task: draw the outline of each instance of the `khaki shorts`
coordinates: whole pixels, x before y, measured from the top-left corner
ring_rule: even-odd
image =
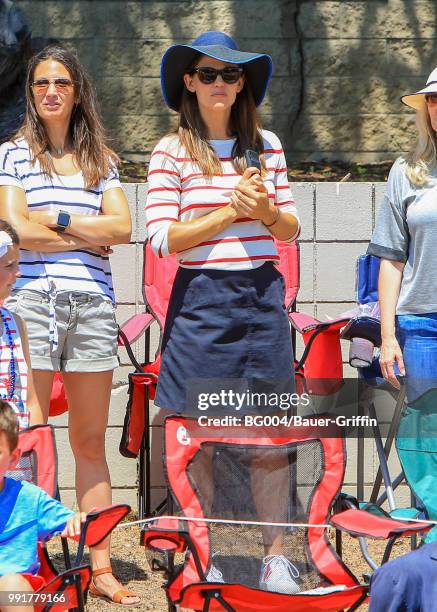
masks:
[[[57,295],[55,308],[58,334],[58,345],[55,350],[49,339],[49,295],[33,291],[22,289],[14,292],[5,302],[5,306],[25,320],[27,328],[32,369],[71,372],[97,372],[111,370],[117,367],[119,363],[117,355],[117,337],[118,331],[115,315],[115,306],[107,297],[77,292],[61,293]]]

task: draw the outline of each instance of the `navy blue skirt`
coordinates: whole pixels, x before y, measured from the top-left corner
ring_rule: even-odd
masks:
[[[246,388],[261,392],[278,393],[294,393],[293,355],[288,317],[284,302],[285,286],[283,276],[270,261],[255,269],[239,271],[178,268],[171,296],[162,343],[162,361],[155,402],[158,407],[177,412],[197,413],[198,407],[196,399],[198,391],[209,391],[232,387],[241,391]],[[269,412],[275,412],[274,399],[271,406],[263,406]]]

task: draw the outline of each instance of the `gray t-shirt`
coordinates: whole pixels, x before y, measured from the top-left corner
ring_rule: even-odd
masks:
[[[396,309],[396,314],[415,314],[437,312],[437,171],[432,172],[428,185],[420,187],[414,186],[405,175],[405,162],[403,158],[398,158],[390,171],[385,194],[378,216],[376,226],[367,252],[378,257],[405,263],[399,297]]]

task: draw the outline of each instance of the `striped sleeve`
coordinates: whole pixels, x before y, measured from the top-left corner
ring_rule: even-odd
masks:
[[[24,189],[23,185],[15,166],[13,159],[13,153],[17,148],[15,144],[11,142],[7,142],[0,146],[0,186],[10,186],[17,187]]]
[[[121,184],[119,178],[119,174],[116,166],[111,164],[111,169],[107,177],[103,182],[102,191],[104,192],[110,189],[119,187],[121,189]]]
[[[168,245],[168,231],[171,224],[179,219],[181,195],[181,181],[179,171],[173,158],[168,151],[161,149],[161,143],[159,143],[152,154],[149,167],[148,178],[148,192],[146,202],[146,228],[148,237],[153,250],[158,257],[163,257],[169,254]]]
[[[282,212],[293,214],[298,219],[298,227],[296,233],[289,239],[285,242],[293,242],[298,238],[301,229],[298,215],[289,183],[288,178],[287,165],[284,153],[282,148],[278,150],[276,167],[274,174],[275,198],[275,205],[279,207]]]

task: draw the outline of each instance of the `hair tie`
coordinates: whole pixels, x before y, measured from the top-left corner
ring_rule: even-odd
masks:
[[[6,254],[9,247],[13,245],[13,242],[11,237],[8,233],[4,231],[0,231],[0,257],[2,257]]]

